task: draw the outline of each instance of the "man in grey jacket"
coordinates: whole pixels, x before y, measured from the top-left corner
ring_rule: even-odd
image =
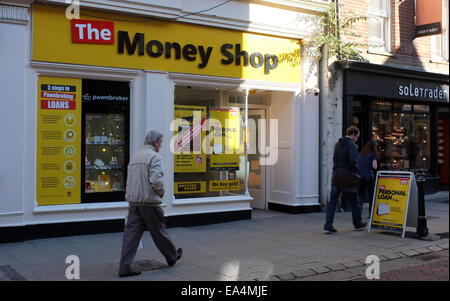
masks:
[[[138,275],[142,272],[131,269],[131,264],[136,254],[139,242],[145,229],[149,231],[156,245],[165,258],[169,266],[172,266],[181,258],[183,251],[180,247],[178,251],[173,244],[167,231],[164,220],[164,213],[161,207],[162,199],[165,191],[164,187],[162,159],[158,153],[162,145],[163,139],[163,135],[156,131],[150,131],[145,138],[144,148],[137,152],[131,160],[128,166],[126,193],[125,197],[129,204],[128,216],[124,231],[121,257],[120,261],[119,274],[120,277]]]

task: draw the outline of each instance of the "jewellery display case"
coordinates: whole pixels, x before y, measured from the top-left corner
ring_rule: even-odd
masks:
[[[82,175],[82,199],[82,203],[103,202],[124,201],[126,183],[127,167],[129,160],[129,83],[92,80],[83,80],[83,105],[82,116],[83,120]]]

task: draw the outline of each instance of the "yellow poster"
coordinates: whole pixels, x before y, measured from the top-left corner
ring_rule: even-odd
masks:
[[[206,115],[206,107],[200,106],[196,106],[174,105],[174,125],[175,129],[174,136],[174,173],[185,172],[206,172],[206,157],[202,149],[202,143],[205,133],[202,129],[202,126],[205,121]]]
[[[81,156],[81,79],[49,77],[40,76],[38,84],[37,113],[37,146],[36,187],[36,198],[38,205],[72,204],[81,202],[81,172],[80,168]]]
[[[231,191],[240,190],[240,180],[221,180],[223,181],[217,180],[219,181],[210,181],[209,184],[209,192],[226,191]]]
[[[373,209],[372,226],[388,229],[402,230],[405,226],[405,219],[407,207],[410,182],[410,177],[378,176],[375,199]]]
[[[206,191],[206,182],[204,181],[200,181],[196,182],[175,182],[174,185],[174,193],[177,194],[198,193],[205,193]]]
[[[212,142],[211,140],[212,151],[210,163],[210,168],[213,170],[239,170],[239,157],[240,135],[240,113],[239,108],[210,108],[210,115],[212,127]]]

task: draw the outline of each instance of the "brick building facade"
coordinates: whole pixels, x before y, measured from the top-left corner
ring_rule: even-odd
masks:
[[[388,37],[389,42],[388,49],[364,49],[362,55],[369,60],[370,63],[414,68],[428,71],[438,73],[448,74],[449,70],[448,57],[448,38],[447,41],[447,56],[440,60],[433,58],[432,41],[435,37],[429,36],[415,37],[415,0],[385,0],[372,2],[383,2],[390,6],[385,10],[389,21]],[[371,14],[368,0],[339,0],[341,17],[350,16],[353,14],[357,16],[368,16],[367,20],[356,23],[352,31],[361,36],[358,42],[369,43],[369,24],[371,16],[379,15],[381,14]],[[446,16],[448,25],[448,4],[448,0],[443,0],[443,6]],[[443,24],[443,28],[448,36],[447,25]],[[355,38],[344,36],[344,39],[351,39],[355,40]]]

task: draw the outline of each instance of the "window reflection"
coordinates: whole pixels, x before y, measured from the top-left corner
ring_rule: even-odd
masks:
[[[245,193],[245,123],[245,95],[240,94],[233,97],[227,97],[230,92],[198,87],[177,86],[175,90],[174,115],[175,124],[174,131],[174,195],[178,199],[237,195]]]
[[[430,126],[429,107],[426,105],[415,105],[399,103],[392,104],[386,101],[380,102],[376,101],[373,103],[372,124],[372,137],[378,141],[378,149],[379,153],[380,169],[393,170],[429,169],[430,164],[429,160],[430,154]],[[394,111],[388,111],[387,107],[392,107]]]

